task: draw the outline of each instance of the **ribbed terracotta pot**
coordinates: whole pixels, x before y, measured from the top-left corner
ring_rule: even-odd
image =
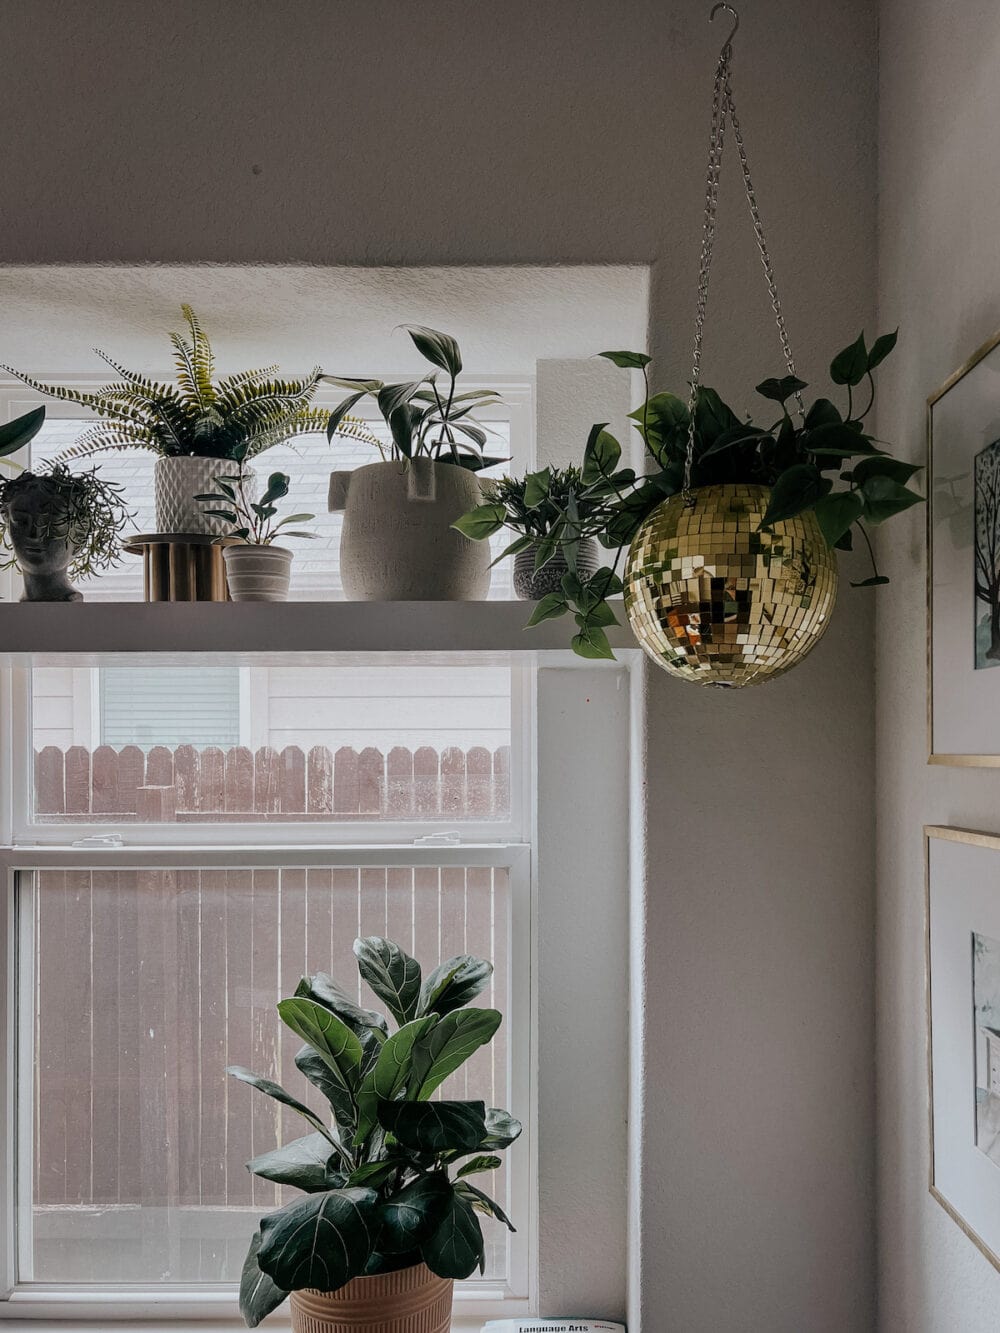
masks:
[[[239,465],[232,460],[191,456],[159,457],[154,464],[154,488],[157,531],[163,533],[221,536],[227,531],[227,522],[207,515],[206,510],[214,506],[193,500],[196,494],[217,492],[216,478],[220,475],[235,475]],[[245,468],[243,493],[248,503],[257,500],[257,480],[253,469]]]
[[[232,601],[285,601],[288,597],[292,551],[272,545],[233,544],[225,547],[223,552],[230,595]]]
[[[449,1333],[452,1313],[453,1281],[437,1277],[422,1263],[395,1272],[354,1279],[336,1292],[326,1293],[308,1289],[291,1293],[290,1300],[293,1333]]]

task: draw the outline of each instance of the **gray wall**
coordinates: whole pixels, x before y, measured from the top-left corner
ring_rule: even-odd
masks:
[[[997,1329],[1000,1276],[928,1194],[924,981],[922,824],[943,822],[997,832],[1000,771],[927,767],[923,512],[912,511],[883,532],[887,571],[894,582],[878,605],[878,1049],[880,1268],[880,1327],[895,1333],[976,1333]],[[902,325],[899,352],[886,363],[879,430],[913,460],[923,462],[925,398],[1000,325],[1000,257],[995,220],[1000,201],[1000,161],[991,146],[1000,55],[1000,9],[982,0],[884,0],[881,6],[880,325]]]
[[[707,25],[708,0],[501,0],[497,3],[208,0],[135,4],[133,0],[3,0],[4,76],[0,81],[5,209],[0,261],[190,260],[391,263],[652,261],[651,341],[662,383],[680,386],[685,376],[698,251],[710,80],[726,24]],[[642,1244],[632,1328],[793,1333],[870,1329],[872,1320],[871,869],[872,674],[867,595],[845,591],[836,626],[808,664],[783,681],[729,699],[655,676],[648,692],[648,879],[645,1007],[633,1016],[645,1045],[645,1101],[633,1108],[645,1154],[635,1224]],[[737,92],[804,378],[817,379],[832,352],[870,320],[874,277],[874,9],[868,0],[760,0],[746,10],[737,48]],[[760,376],[781,371],[763,284],[730,156],[706,357],[709,379],[723,379],[739,406]]]

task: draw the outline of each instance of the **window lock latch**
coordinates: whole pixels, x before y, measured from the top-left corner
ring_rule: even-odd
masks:
[[[437,832],[421,836],[414,839],[414,846],[429,847],[441,846],[452,847],[461,846],[461,840],[457,832],[449,831],[447,832]]]
[[[73,841],[71,845],[74,849],[120,849],[124,847],[124,841],[120,834],[116,833],[92,835]]]

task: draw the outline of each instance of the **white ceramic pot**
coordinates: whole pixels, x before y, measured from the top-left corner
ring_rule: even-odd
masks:
[[[223,551],[230,594],[232,601],[284,601],[288,598],[292,552],[284,548],[268,545],[233,544],[225,547]]]
[[[159,457],[154,465],[154,485],[157,532],[162,533],[221,536],[228,530],[225,521],[205,515],[208,505],[193,500],[194,495],[216,491],[216,478],[220,475],[235,475],[239,467],[233,460],[193,456]],[[251,502],[257,499],[256,476],[252,469],[245,469],[244,495]]]
[[[480,600],[488,595],[491,573],[489,544],[471,541],[450,526],[460,517],[483,502],[475,474],[456,465],[421,458],[417,460],[381,462],[330,475],[329,511],[344,513],[340,552],[340,568],[345,594],[349,600]]]

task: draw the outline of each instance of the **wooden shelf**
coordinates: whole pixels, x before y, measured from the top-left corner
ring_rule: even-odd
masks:
[[[424,658],[503,660],[513,655],[545,655],[546,663],[585,663],[568,649],[574,626],[568,615],[525,631],[532,604],[521,601],[441,602],[330,602],[270,603],[31,603],[0,605],[0,665],[98,665],[113,660],[150,658],[160,663],[202,661],[223,655],[261,664],[346,657],[384,662],[417,654]],[[620,603],[615,606],[622,625],[611,627],[609,636],[615,651],[638,651]]]

